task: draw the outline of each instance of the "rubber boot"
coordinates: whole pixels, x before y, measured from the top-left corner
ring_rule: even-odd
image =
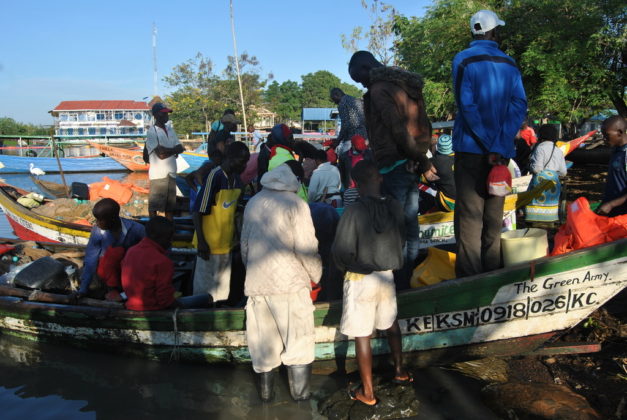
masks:
[[[259,391],[260,397],[263,402],[268,402],[272,400],[274,396],[274,384],[275,370],[272,370],[268,372],[259,373]]]
[[[312,367],[311,363],[306,365],[295,365],[287,366],[289,386],[290,386],[290,391],[292,398],[296,401],[303,401],[310,398],[310,386],[309,388]]]

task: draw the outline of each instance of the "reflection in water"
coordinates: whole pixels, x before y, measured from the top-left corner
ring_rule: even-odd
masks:
[[[276,402],[263,407],[258,398],[251,369],[245,366],[233,367],[200,366],[179,364],[160,364],[137,359],[128,359],[52,345],[39,345],[0,335],[0,405],[3,419],[28,417],[41,418],[156,419],[207,418],[296,419],[319,418],[314,401],[298,404],[291,402],[286,382],[279,381]],[[323,389],[328,378],[324,376],[315,376],[312,386]],[[47,412],[57,415],[40,415]]]
[[[30,418],[37,419],[201,419],[319,419],[318,402],[337,390],[346,387],[346,378],[333,375],[313,375],[311,385],[314,397],[308,402],[295,403],[291,400],[285,372],[277,379],[275,401],[269,404],[262,404],[258,398],[254,375],[250,366],[217,366],[182,364],[165,364],[86,351],[59,345],[39,344],[10,337],[0,334],[0,418],[7,420]],[[496,418],[479,401],[479,383],[438,367],[414,371],[416,395],[421,404],[419,419],[479,418],[484,419]]]

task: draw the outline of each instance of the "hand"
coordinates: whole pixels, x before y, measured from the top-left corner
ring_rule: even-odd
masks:
[[[437,175],[437,171],[435,167],[433,166],[422,174],[427,181],[432,182],[436,181],[440,179]]]
[[[496,153],[489,153],[488,156],[488,164],[492,166],[494,166],[499,165],[504,163],[504,160],[500,154]]]
[[[78,303],[78,301],[85,295],[77,291],[73,291],[69,296],[69,303],[74,305]]]
[[[607,215],[612,211],[613,207],[610,202],[606,203],[605,203],[598,207],[596,213],[602,215]]]
[[[198,171],[193,171],[191,172],[185,176],[185,180],[187,184],[190,188],[195,189],[197,184],[196,183],[196,172]]]
[[[201,240],[199,239],[198,243],[197,252],[198,256],[204,260],[209,260],[210,258],[210,248],[206,241],[205,240]]]

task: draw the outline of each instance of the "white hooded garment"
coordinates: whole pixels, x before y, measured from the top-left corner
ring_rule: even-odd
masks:
[[[244,293],[248,296],[256,296],[295,293],[305,287],[311,289],[311,281],[318,284],[322,270],[317,241],[309,207],[296,193],[300,185],[296,177],[288,166],[284,164],[263,175],[261,182],[263,189],[250,200],[245,209],[241,240],[241,250],[242,258],[247,270]]]

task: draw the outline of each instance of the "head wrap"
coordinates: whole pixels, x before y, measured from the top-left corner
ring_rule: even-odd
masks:
[[[271,133],[272,137],[276,144],[285,145],[283,146],[288,146],[288,142],[293,132],[284,124],[277,124],[272,128]]]
[[[362,152],[367,149],[366,140],[363,136],[357,134],[351,137],[351,141],[352,147],[357,151]]]

